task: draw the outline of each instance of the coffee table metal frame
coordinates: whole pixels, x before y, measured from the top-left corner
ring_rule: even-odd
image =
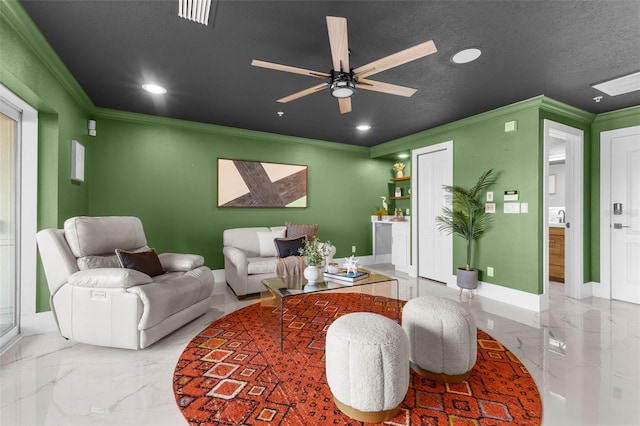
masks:
[[[280,350],[284,351],[284,326],[283,322],[284,310],[284,301],[286,298],[333,290],[357,287],[395,281],[396,287],[396,295],[395,299],[398,300],[399,294],[399,282],[397,278],[393,278],[385,275],[369,271],[362,269],[358,269],[369,273],[369,277],[354,282],[350,282],[338,280],[330,280],[322,278],[313,284],[309,284],[307,280],[302,276],[275,277],[262,280],[262,284],[279,300],[280,320],[279,318],[280,334]],[[398,322],[400,309],[398,304],[396,318]]]

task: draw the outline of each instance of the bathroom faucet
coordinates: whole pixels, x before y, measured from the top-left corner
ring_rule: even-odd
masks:
[[[559,219],[559,223],[565,223],[565,217],[566,213],[564,209],[559,209],[557,215],[558,213]]]

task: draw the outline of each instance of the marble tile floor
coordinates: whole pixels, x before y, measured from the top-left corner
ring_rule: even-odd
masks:
[[[543,398],[543,425],[640,424],[640,305],[590,298],[578,301],[564,297],[562,284],[551,284],[551,310],[538,314],[478,296],[471,299],[441,284],[399,275],[402,297],[431,294],[462,301],[472,312],[479,326],[507,346],[525,365],[534,377]],[[212,321],[256,300],[238,301],[224,283],[216,283],[211,309],[204,315],[144,350],[136,351],[98,347],[66,341],[55,331],[37,332],[23,338],[0,357],[0,425],[182,425],[186,424],[174,401],[172,386],[173,369],[181,352],[190,339]],[[369,268],[389,274],[394,272],[386,264]]]

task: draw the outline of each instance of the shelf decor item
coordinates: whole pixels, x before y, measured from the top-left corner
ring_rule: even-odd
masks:
[[[377,209],[377,210],[373,212],[373,215],[378,217],[378,221],[382,221],[383,217],[383,216],[387,215],[387,211],[384,209]]]
[[[457,186],[443,186],[444,190],[450,194],[452,207],[443,207],[441,215],[436,217],[438,229],[448,234],[452,233],[461,237],[466,240],[466,267],[457,269],[457,282],[461,294],[463,289],[467,289],[469,293],[469,299],[473,297],[472,290],[478,287],[478,270],[472,267],[472,243],[481,237],[488,229],[492,219],[492,214],[486,212],[484,204],[484,192],[491,185],[495,183],[495,177],[492,168],[482,174],[473,188],[467,189]]]
[[[404,163],[400,162],[398,162],[394,164],[393,169],[395,170],[396,174],[396,178],[400,178],[404,176],[403,172],[405,167]]]

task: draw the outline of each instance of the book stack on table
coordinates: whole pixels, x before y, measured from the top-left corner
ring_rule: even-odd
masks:
[[[365,271],[360,271],[347,273],[347,269],[341,269],[336,273],[334,274],[326,272],[324,274],[324,278],[327,280],[334,280],[348,282],[353,282],[368,278],[369,277],[369,273]]]

